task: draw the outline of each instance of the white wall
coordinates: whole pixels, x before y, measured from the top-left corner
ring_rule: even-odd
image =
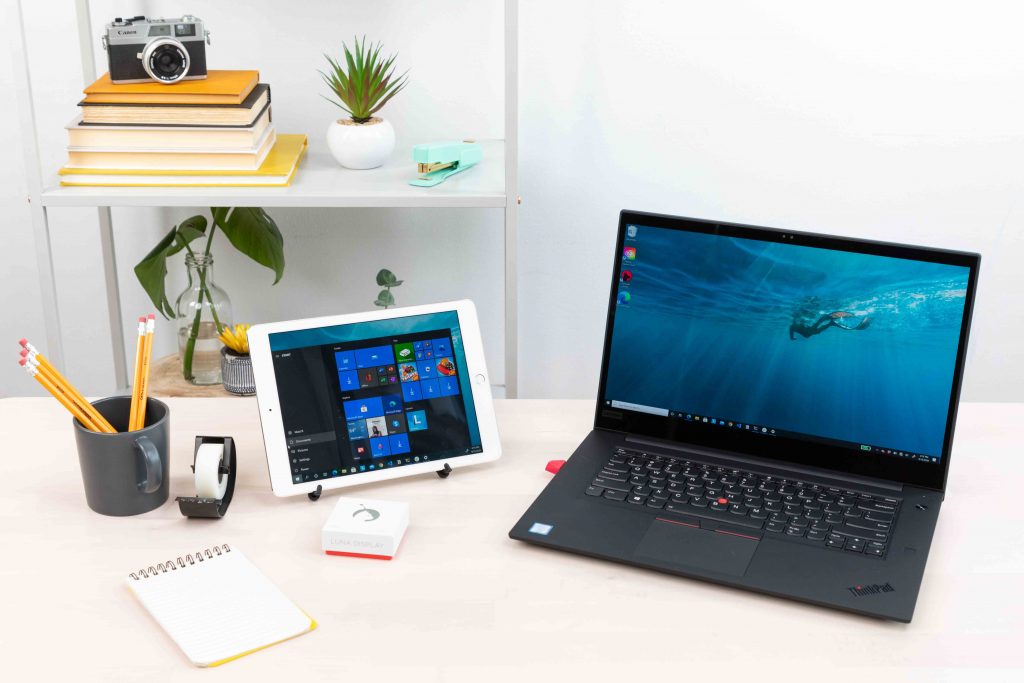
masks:
[[[521,391],[524,396],[591,397],[595,393],[617,211],[629,208],[980,251],[984,257],[964,398],[975,400],[1024,400],[1024,318],[1018,298],[1024,289],[1024,211],[1017,200],[1024,135],[1024,45],[1017,36],[1024,12],[1011,2],[954,3],[686,2],[604,2],[520,0],[520,238]],[[411,86],[387,110],[406,142],[455,135],[501,137],[501,10],[499,2],[305,2],[300,9],[270,0],[247,3],[241,20],[238,3],[190,2],[93,3],[96,26],[115,14],[192,12],[209,20],[214,40],[209,53],[222,67],[259,67],[274,89],[275,117],[281,130],[306,132],[316,145],[333,113],[315,85],[321,56],[358,31],[382,38],[413,68]],[[273,212],[285,235],[288,266],[283,283],[270,290],[268,273],[221,246],[216,276],[236,302],[237,318],[251,321],[363,309],[375,294],[371,275],[383,265],[410,279],[397,293],[402,304],[469,295],[480,303],[491,373],[501,375],[501,212],[295,210]],[[112,379],[94,210],[51,211],[69,372],[89,393],[109,392]],[[44,169],[55,169],[63,154],[63,124],[72,117],[81,82],[72,2],[30,3],[25,1]],[[0,338],[43,337],[15,109],[0,107],[0,144],[7,152],[0,174],[0,200],[6,222]],[[129,269],[183,212],[114,210],[125,315],[151,309]],[[34,387],[12,365],[0,365],[0,395],[24,394]],[[164,324],[161,352],[171,352],[172,328]],[[2,63],[0,85],[10,92],[10,65]]]

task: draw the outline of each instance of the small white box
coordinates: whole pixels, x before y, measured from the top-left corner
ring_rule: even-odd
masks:
[[[334,510],[322,529],[322,547],[326,554],[389,560],[394,557],[405,533],[409,519],[409,507],[407,503],[401,502],[374,500],[352,497],[339,498]]]

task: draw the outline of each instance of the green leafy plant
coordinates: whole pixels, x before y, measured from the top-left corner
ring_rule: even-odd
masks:
[[[182,251],[196,258],[197,252],[191,244],[205,236],[205,245],[198,254],[210,257],[215,232],[218,227],[236,249],[256,262],[274,271],[276,284],[283,275],[285,265],[282,235],[275,222],[261,207],[239,207],[235,208],[211,208],[212,226],[203,215],[192,216],[170,230],[160,241],[134,268],[138,280],[159,312],[167,319],[172,319],[176,314],[166,294],[167,259]],[[186,379],[192,379],[192,360],[201,322],[202,307],[199,306],[191,326],[183,360],[183,373]],[[209,300],[210,294],[205,281],[207,271],[200,269],[200,304],[204,296]],[[218,334],[225,328],[217,318],[215,309],[211,308]]]
[[[398,280],[394,273],[387,269],[381,269],[376,276],[376,281],[377,285],[384,288],[379,293],[373,304],[379,307],[382,307],[386,309],[396,304],[394,296],[391,291],[391,288],[400,286],[404,280]]]
[[[329,73],[319,72],[337,100],[324,96],[328,101],[344,110],[355,123],[365,123],[406,85],[408,70],[396,79],[394,64],[397,54],[384,59],[380,55],[382,43],[367,45],[365,35],[361,41],[355,37],[353,53],[343,42],[344,55],[347,72],[337,60],[324,54],[331,68]]]

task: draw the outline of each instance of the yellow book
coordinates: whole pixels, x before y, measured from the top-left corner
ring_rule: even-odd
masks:
[[[224,544],[131,572],[126,578],[127,586],[156,622],[196,666],[211,667],[223,664],[314,630],[318,625],[237,549]],[[150,627],[156,638],[160,634]]]
[[[90,170],[131,168],[141,170],[166,171],[199,169],[213,171],[257,171],[265,160],[276,139],[275,129],[271,125],[256,145],[249,149],[222,150],[210,149],[205,151],[189,150],[162,150],[158,149],[125,151],[117,150],[77,150],[69,147],[67,167]]]
[[[193,104],[240,104],[259,82],[259,72],[255,70],[209,70],[205,79],[182,81],[167,85],[155,82],[123,84],[112,84],[108,73],[102,76],[84,90],[86,103]]]
[[[250,126],[263,112],[270,102],[270,90],[268,84],[257,84],[241,103],[230,103],[226,104],[206,103],[197,104],[177,102],[152,104],[141,102],[109,103],[83,101],[78,104],[82,109],[83,123],[89,125],[153,125],[182,126],[186,125],[205,126]]]
[[[197,169],[169,170],[61,168],[58,172],[61,186],[173,187],[218,187],[249,186],[268,187],[289,185],[294,177],[299,163],[308,146],[307,136],[299,134],[279,134],[276,142],[261,166],[257,170],[245,171],[220,171]]]

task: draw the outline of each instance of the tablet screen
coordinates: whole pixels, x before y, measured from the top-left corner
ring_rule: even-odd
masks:
[[[482,442],[471,390],[458,314],[452,311],[268,334],[293,483],[302,483],[482,452]]]

